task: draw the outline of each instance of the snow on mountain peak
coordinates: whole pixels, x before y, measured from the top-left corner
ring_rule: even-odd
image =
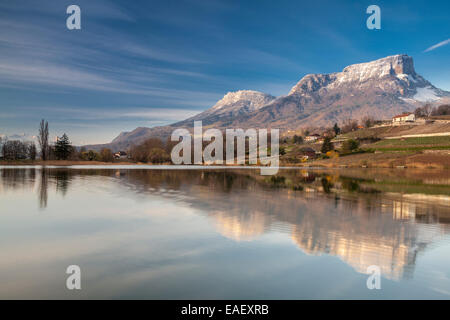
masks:
[[[242,102],[247,105],[251,109],[257,109],[273,100],[275,97],[271,96],[271,95],[256,91],[250,90],[240,90],[235,92],[229,92],[211,108],[214,109],[220,109],[226,106]]]
[[[407,55],[401,54],[386,57],[370,62],[355,64],[345,67],[342,72],[338,72],[329,74],[311,74],[304,77],[292,88],[289,94],[295,94],[303,96],[309,96],[326,91],[334,90],[345,91],[350,87],[362,91],[374,90],[378,89],[387,92],[406,98],[411,97],[419,92],[421,88],[425,88],[429,87],[436,95],[441,95],[440,91],[435,88],[421,76],[415,72],[413,58]],[[430,91],[427,96],[430,97]]]
[[[201,120],[206,124],[215,122],[224,117],[239,117],[237,116],[248,114],[257,110],[271,102],[277,97],[260,92],[251,90],[240,90],[235,92],[229,92],[211,108],[195,116],[178,123],[176,125],[192,123],[192,121]]]
[[[341,74],[344,78],[347,77],[353,80],[364,81],[373,78],[381,78],[388,75],[396,75],[400,74],[413,75],[415,74],[414,65],[412,57],[403,54],[401,55],[396,55],[390,56],[369,62],[351,65],[344,68]]]

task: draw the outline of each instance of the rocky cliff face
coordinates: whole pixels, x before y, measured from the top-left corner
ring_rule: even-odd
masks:
[[[378,88],[388,93],[406,97],[412,97],[417,93],[417,89],[428,87],[436,92],[436,96],[443,93],[415,72],[413,61],[412,57],[405,55],[394,55],[371,62],[352,65],[344,68],[342,72],[327,74],[319,74],[307,75],[296,84],[291,90],[289,94],[296,94],[305,95],[312,94],[317,92],[322,93],[332,90],[346,90],[350,87],[353,89],[365,90]]]

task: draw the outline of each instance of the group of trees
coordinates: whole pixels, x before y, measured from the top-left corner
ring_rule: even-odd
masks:
[[[36,160],[37,150],[36,146],[34,142],[23,142],[19,140],[7,140],[5,141],[0,141],[0,144],[2,144],[2,152],[4,160],[20,160],[27,159]]]
[[[168,141],[165,145],[159,138],[151,138],[138,145],[131,147],[129,151],[131,159],[135,161],[142,162],[161,163],[167,162],[171,161],[170,154],[173,144]]]
[[[435,116],[450,115],[450,105],[448,104],[444,105],[441,105],[433,109],[432,114],[430,115]]]
[[[340,151],[342,154],[346,154],[351,153],[359,148],[360,142],[357,140],[351,139],[345,140],[342,144]],[[330,137],[325,137],[321,149],[322,154],[327,154],[327,152],[335,150],[335,149]]]
[[[59,160],[67,160],[75,153],[75,149],[72,145],[68,137],[65,133],[60,137],[58,137],[54,145],[50,145],[49,140],[49,129],[48,122],[43,119],[40,123],[37,139],[40,152],[40,157],[43,161],[56,159]],[[1,150],[3,155],[3,159],[8,160],[22,160],[26,159],[35,160],[38,155],[38,150],[35,142],[31,141],[12,140],[0,139]]]
[[[42,161],[51,160],[76,160],[114,162],[115,156],[111,149],[105,148],[99,152],[82,148],[78,151],[71,143],[67,134],[65,133],[61,136],[56,138],[55,144],[50,144],[49,139],[49,126],[47,121],[42,120],[39,125],[37,140],[39,147],[39,155]],[[132,159],[139,162],[143,162],[162,163],[170,161],[170,153],[172,148],[175,143],[168,141],[164,144],[160,139],[153,138],[145,141],[139,145],[131,147],[129,151]],[[34,142],[23,142],[19,140],[13,140],[9,141],[0,137],[0,145],[4,160],[22,160],[26,159],[35,160],[38,155],[38,148]]]
[[[450,115],[450,106],[449,104],[441,105],[437,107],[434,107],[430,104],[425,104],[424,106],[416,108],[414,112],[416,118],[426,118],[432,116],[437,116]]]
[[[304,140],[302,136],[296,135],[294,135],[293,138],[293,143],[296,144],[303,144]]]
[[[82,147],[79,152],[75,152],[73,156],[74,160],[92,161],[113,162],[115,158],[114,157],[114,153],[108,148],[104,148],[99,152],[92,150],[86,150],[86,148]]]
[[[38,137],[38,142],[40,147],[41,153],[41,159],[45,161],[46,160],[54,160],[52,159],[61,160],[67,160],[75,151],[66,133],[64,133],[61,137],[57,137],[55,144],[52,147],[49,143],[49,130],[48,121],[42,119],[40,123]]]
[[[336,123],[334,128],[333,126],[333,130],[335,130],[336,134],[342,133],[344,134],[350,132],[355,131],[361,127],[367,128],[371,128],[372,127],[376,124],[380,122],[373,117],[371,116],[365,116],[358,122],[357,120],[353,119],[349,119],[345,120],[340,128],[339,128]]]

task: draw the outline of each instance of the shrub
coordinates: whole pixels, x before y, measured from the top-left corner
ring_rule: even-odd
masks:
[[[298,144],[302,144],[304,142],[302,137],[297,135],[294,135],[293,139],[293,143]]]
[[[164,149],[160,148],[152,148],[149,152],[147,160],[152,163],[162,163],[170,161],[170,157]]]
[[[345,153],[350,153],[357,149],[359,147],[359,143],[358,141],[353,139],[349,139],[349,140],[344,141],[342,145],[342,152]]]
[[[327,157],[330,158],[337,158],[339,157],[339,153],[333,150],[329,151],[326,154]]]
[[[107,148],[103,148],[100,153],[100,157],[101,161],[106,162],[113,162],[114,158],[114,156],[111,150]]]

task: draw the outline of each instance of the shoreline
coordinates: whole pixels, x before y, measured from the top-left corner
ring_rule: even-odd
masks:
[[[411,169],[444,170],[450,170],[449,162],[450,158],[449,154],[433,158],[428,157],[424,159],[413,159],[409,162],[402,159],[391,158],[387,159],[369,159],[360,155],[353,155],[335,159],[317,160],[306,163],[280,163],[279,168],[291,168],[307,169],[311,168],[336,169],[342,168],[361,169]],[[55,160],[45,161],[36,160],[38,161],[0,161],[0,167],[14,167],[18,166],[23,167],[50,166],[49,167],[95,166],[112,167],[117,166],[168,167],[168,166],[192,168],[202,168],[206,169],[227,168],[260,168],[264,166],[256,165],[228,165],[224,164],[220,165],[174,165],[171,163],[151,164],[153,163],[115,162],[87,161]]]

